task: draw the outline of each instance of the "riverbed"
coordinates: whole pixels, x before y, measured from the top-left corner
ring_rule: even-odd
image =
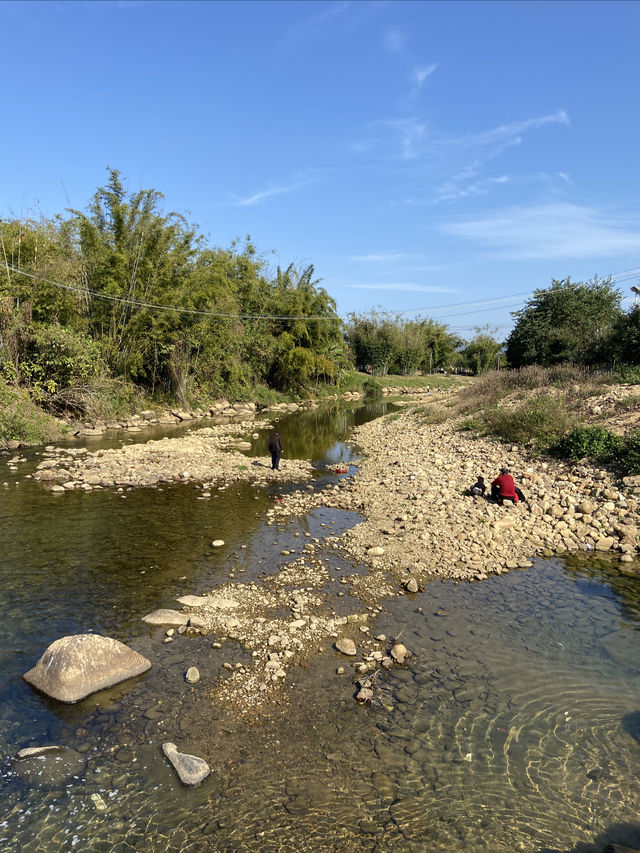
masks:
[[[0,736],[3,784],[0,846],[9,851],[261,851],[265,850],[568,851],[596,853],[609,841],[640,847],[640,681],[640,582],[604,559],[536,559],[532,567],[471,584],[433,580],[421,594],[389,599],[369,624],[371,636],[400,639],[414,654],[407,664],[380,673],[374,701],[359,707],[354,700],[358,676],[332,646],[289,670],[284,688],[247,720],[207,699],[214,685],[231,675],[224,665],[249,665],[248,652],[230,638],[213,647],[209,636],[183,637],[165,645],[163,629],[146,627],[140,617],[159,607],[173,607],[178,596],[211,590],[230,580],[261,580],[298,558],[305,542],[316,539],[334,582],[331,605],[339,615],[361,610],[347,579],[368,571],[325,542],[360,521],[356,512],[322,507],[269,524],[269,511],[295,484],[217,483],[206,500],[194,483],[52,494],[28,477],[41,460],[41,448],[18,453],[25,460],[10,467],[0,459],[0,568],[3,628]],[[89,631],[112,635],[146,655],[154,665],[146,676],[96,695],[75,706],[61,706],[32,691],[21,679],[49,643],[63,635]],[[340,478],[324,466],[357,463],[357,450],[348,442],[352,426],[387,412],[387,403],[333,407],[280,418],[285,457],[312,460],[316,474],[299,486],[319,489]],[[60,779],[25,776],[12,758],[21,747],[62,744],[82,757],[74,774]],[[200,788],[184,790],[161,754],[160,744],[169,739],[184,751],[207,756],[214,772]],[[121,434],[87,444],[90,449],[156,436]],[[186,684],[183,673],[196,663],[202,678],[196,685]],[[253,442],[248,457],[264,454],[264,448]],[[210,548],[213,539],[224,540],[223,548]]]

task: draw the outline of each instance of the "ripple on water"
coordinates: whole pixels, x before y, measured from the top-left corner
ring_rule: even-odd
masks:
[[[380,851],[493,851],[571,851],[581,841],[580,853],[598,853],[608,841],[640,846],[640,735],[639,632],[632,587],[618,585],[616,577],[583,569],[568,570],[555,561],[478,584],[433,583],[415,602],[424,611],[412,610],[405,596],[390,602],[371,632],[398,636],[414,653],[409,666],[383,673],[377,703],[358,708],[353,701],[354,682],[336,676],[333,652],[294,672],[291,705],[271,708],[259,726],[225,725],[199,710],[197,691],[191,704],[181,703],[176,681],[164,674],[157,685],[173,712],[187,722],[179,747],[207,744],[214,773],[200,789],[186,791],[176,780],[159,752],[161,726],[142,697],[143,684],[121,698],[94,726],[85,775],[55,790],[27,787],[5,767],[7,807],[0,842],[9,853],[77,849],[85,851]],[[623,631],[627,657],[610,655],[606,639]],[[96,810],[93,793],[100,793],[108,807],[104,813]],[[186,664],[184,653],[175,652],[176,671]]]

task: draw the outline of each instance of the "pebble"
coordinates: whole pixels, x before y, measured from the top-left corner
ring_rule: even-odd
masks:
[[[342,638],[337,641],[335,645],[337,650],[343,654],[351,656],[355,656],[357,652],[355,643],[352,639],[348,638]]]

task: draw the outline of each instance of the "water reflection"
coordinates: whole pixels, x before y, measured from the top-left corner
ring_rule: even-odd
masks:
[[[4,816],[0,829],[0,846],[7,851],[307,851],[456,851],[599,853],[607,842],[640,847],[640,829],[631,819],[640,808],[639,581],[602,562],[552,560],[477,584],[432,583],[423,594],[390,600],[370,632],[399,638],[415,653],[409,665],[383,674],[380,701],[360,708],[353,701],[355,677],[336,675],[337,657],[332,650],[289,675],[289,703],[265,706],[262,717],[248,725],[208,702],[207,687],[225,673],[223,662],[243,660],[243,650],[226,643],[218,650],[204,637],[162,645],[162,629],[146,629],[138,616],[159,606],[172,606],[174,595],[210,589],[233,572],[248,579],[285,561],[280,551],[300,544],[295,531],[323,535],[349,519],[325,509],[302,520],[266,528],[265,513],[274,498],[265,490],[240,485],[203,502],[192,485],[118,492],[70,493],[57,500],[29,480],[1,492],[0,568],[3,587],[2,710],[0,714]],[[62,634],[91,628],[122,638],[155,662],[150,674],[68,708],[43,699],[19,679],[48,642]],[[344,441],[358,411],[338,409],[282,418],[279,425],[288,452],[321,462],[348,460],[354,451]],[[84,772],[44,784],[20,778],[10,758],[21,746],[62,742],[81,756]],[[181,788],[159,751],[164,739],[208,759],[215,772],[200,789]],[[183,671],[197,661],[202,682],[186,686]],[[208,547],[213,537],[226,540],[223,550]],[[107,811],[97,810],[94,794],[102,796]],[[264,456],[260,438],[253,452]]]

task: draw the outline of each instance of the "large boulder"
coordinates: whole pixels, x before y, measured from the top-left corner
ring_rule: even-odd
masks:
[[[23,675],[25,681],[47,695],[65,703],[75,703],[95,692],[146,672],[151,666],[151,661],[114,639],[94,634],[81,634],[64,637],[52,643],[33,668]]]

